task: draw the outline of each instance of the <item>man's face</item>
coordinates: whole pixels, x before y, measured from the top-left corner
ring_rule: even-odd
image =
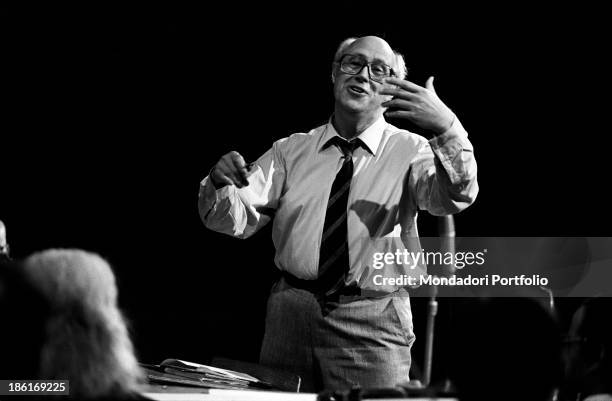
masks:
[[[362,70],[356,75],[351,75],[340,70],[340,66],[337,62],[334,66],[334,94],[336,102],[336,106],[350,113],[356,113],[368,115],[372,115],[383,111],[381,104],[391,97],[378,94],[384,85],[369,78],[368,71],[368,67],[364,66]],[[358,39],[347,48],[343,54],[360,55],[369,63],[376,62],[381,62],[389,66],[393,66],[393,51],[385,41],[379,38],[373,37],[366,37]]]

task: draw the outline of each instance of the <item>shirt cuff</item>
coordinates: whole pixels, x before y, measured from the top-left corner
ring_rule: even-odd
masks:
[[[200,186],[199,197],[203,205],[202,210],[207,215],[210,211],[214,211],[219,201],[225,199],[229,197],[232,185],[226,185],[219,189],[216,189],[209,176],[207,176],[200,182]]]
[[[462,125],[458,118],[455,118],[448,130],[441,134],[436,136],[429,141],[430,144],[433,149],[440,149],[444,147],[448,147],[449,143],[450,142],[454,141],[462,145],[462,150],[466,150],[473,151],[472,146],[468,139],[468,134]]]
[[[455,118],[450,128],[442,134],[432,138],[429,142],[432,150],[437,157],[448,174],[452,184],[456,184],[462,180],[461,176],[458,172],[453,163],[457,160],[462,160],[456,157],[465,151],[473,153],[473,147],[468,139],[468,135],[458,118]]]

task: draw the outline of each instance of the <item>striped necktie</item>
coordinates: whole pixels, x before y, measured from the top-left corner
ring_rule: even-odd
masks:
[[[352,156],[355,149],[361,144],[361,140],[357,138],[350,143],[339,137],[334,137],[335,145],[342,151],[343,163],[332,185],[326,211],[321,242],[319,260],[318,279],[321,284],[321,293],[328,296],[341,289],[350,266],[347,233],[347,223],[348,201],[351,181],[353,174],[353,163]]]

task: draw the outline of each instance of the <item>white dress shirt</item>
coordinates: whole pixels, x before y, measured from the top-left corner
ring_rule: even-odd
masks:
[[[358,136],[365,145],[353,152],[354,173],[350,188],[347,219],[350,269],[346,284],[358,283],[362,288],[372,288],[371,277],[375,273],[371,268],[373,250],[393,252],[403,247],[414,249],[420,248],[416,223],[418,209],[426,210],[435,215],[445,215],[459,212],[473,202],[478,192],[477,169],[472,146],[458,118],[446,132],[428,141],[423,137],[395,127],[381,117]],[[230,184],[216,190],[208,176],[201,181],[199,195],[199,212],[204,223],[209,229],[241,238],[247,238],[273,219],[273,241],[276,249],[275,262],[277,267],[302,279],[317,279],[320,243],[329,193],[334,179],[342,164],[342,152],[335,146],[328,146],[328,140],[338,135],[331,122],[305,133],[297,133],[275,142],[270,149],[257,160],[248,177],[249,185],[240,189]],[[396,266],[385,274],[406,274],[405,266]],[[375,290],[396,291],[396,286],[376,286]],[[420,275],[426,267],[419,265]],[[416,238],[416,244],[407,244]]]

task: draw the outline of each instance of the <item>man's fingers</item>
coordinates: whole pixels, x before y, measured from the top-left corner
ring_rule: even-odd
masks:
[[[435,77],[431,76],[427,79],[425,86],[428,90],[430,90],[435,93],[436,93],[433,83],[434,82],[434,78]]]
[[[242,173],[235,165],[231,155],[229,154],[225,156],[218,162],[217,167],[219,174],[224,176],[231,180],[232,184],[240,188],[249,184],[245,177],[242,176]]]
[[[379,93],[383,95],[391,95],[397,98],[403,98],[401,99],[411,100],[415,99],[419,96],[413,92],[409,92],[405,90],[397,88],[389,87],[383,87],[385,88],[381,89]]]
[[[232,162],[225,171],[225,175],[229,177],[238,188],[242,188],[244,186],[248,185],[248,181],[242,177],[242,173],[238,170],[236,168]]]
[[[247,186],[248,184],[247,175],[248,173],[245,160],[238,152],[232,151],[234,152],[230,152],[230,157],[236,172],[243,186]]]
[[[227,185],[234,185],[234,181],[226,174],[227,170],[224,164],[224,162],[222,158],[211,172],[211,179],[213,183],[217,189],[221,188]]]
[[[224,157],[219,160],[217,167],[218,168],[220,173],[225,175],[229,175],[232,172],[233,168],[233,163],[225,157]]]
[[[230,184],[234,185],[238,182],[239,184],[238,177],[236,174],[235,169],[231,160],[229,160],[225,157],[219,161],[217,166],[218,174],[219,176],[224,177],[230,180]]]
[[[407,111],[402,110],[398,111],[388,111],[383,114],[388,117],[401,118],[412,119],[414,115],[414,113],[410,111]]]
[[[238,152],[234,151],[233,151],[229,153],[230,158],[234,165],[238,168],[243,168],[247,165],[244,159]]]
[[[385,84],[396,85],[403,89],[407,91],[416,93],[421,92],[424,88],[418,85],[406,80],[402,80],[397,78],[391,77],[387,78],[386,78],[384,82]]]
[[[406,110],[411,110],[414,108],[414,104],[412,102],[401,99],[392,99],[392,100],[385,102],[381,103],[383,107],[391,108],[392,107],[401,109]]]

